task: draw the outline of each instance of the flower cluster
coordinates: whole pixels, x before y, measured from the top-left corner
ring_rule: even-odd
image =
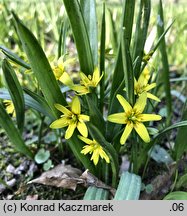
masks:
[[[91,159],[96,166],[100,157],[106,161],[108,163],[110,161],[102,146],[94,140],[87,139],[88,135],[88,130],[86,124],[90,119],[91,118],[87,115],[81,113],[81,104],[79,99],[78,96],[74,96],[70,105],[69,108],[64,107],[63,105],[57,104],[54,105],[56,109],[57,109],[64,114],[60,116],[60,118],[51,123],[50,127],[54,129],[67,127],[65,134],[65,139],[70,139],[72,136],[76,128],[77,128],[80,133],[83,136],[78,136],[80,140],[81,140],[87,144],[82,148],[84,149],[80,152],[85,155],[89,153],[89,154],[93,154],[92,155]],[[80,85],[75,85],[67,72],[65,72],[62,65],[58,64],[58,70],[53,68],[54,74],[56,74],[56,79],[58,74],[58,80],[69,87],[80,95],[86,94],[90,93],[91,89],[89,88],[96,88],[101,79],[103,75],[103,74],[100,76],[98,68],[94,69],[93,76],[89,75],[88,78],[84,73],[80,72]]]

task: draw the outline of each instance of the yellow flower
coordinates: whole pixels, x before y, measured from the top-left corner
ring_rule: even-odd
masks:
[[[160,102],[160,99],[154,95],[148,92],[149,91],[154,88],[156,87],[156,83],[154,83],[148,84],[148,82],[150,78],[150,73],[148,69],[149,68],[145,68],[141,74],[138,80],[138,82],[134,77],[134,90],[136,95],[140,96],[143,92],[147,92],[147,97],[149,98],[157,101]]]
[[[88,130],[85,122],[90,120],[89,116],[81,114],[81,107],[80,102],[77,96],[75,97],[74,97],[71,104],[70,109],[68,109],[65,107],[59,104],[55,104],[56,109],[57,109],[63,113],[63,115],[61,115],[60,119],[55,120],[50,126],[50,127],[54,129],[61,128],[68,126],[68,127],[65,134],[65,139],[69,139],[73,134],[76,127],[78,129],[82,136],[87,137],[88,135]]]
[[[13,102],[9,100],[4,100],[5,106],[6,106],[6,110],[8,114],[12,114],[13,117],[16,117],[16,114]]]
[[[87,138],[80,136],[78,136],[79,138],[80,139],[88,145],[86,145],[84,146],[82,151],[80,152],[85,155],[89,153],[90,154],[92,154],[91,160],[93,160],[93,162],[96,166],[99,160],[99,157],[102,157],[100,158],[105,159],[105,160],[108,164],[110,161],[109,157],[107,155],[100,144],[94,140],[91,140]]]
[[[73,58],[68,59],[65,61],[63,61],[64,57],[65,56],[61,56],[57,61],[58,62],[53,61],[51,64],[52,69],[55,76],[57,80],[59,80],[65,71],[65,67],[69,64],[70,64],[74,63],[75,59]]]
[[[75,85],[68,74],[66,73],[63,74],[59,80],[64,84],[68,86],[73,90],[77,92],[79,95],[83,95],[91,92],[91,88],[96,88],[98,84],[102,78],[103,76],[103,72],[101,76],[100,75],[98,68],[95,68],[94,73],[93,71],[93,76],[89,75],[87,76],[82,72],[79,73],[80,77],[80,85]]]
[[[150,142],[150,138],[148,132],[146,128],[142,122],[151,121],[156,121],[161,120],[161,116],[160,115],[150,114],[142,114],[143,111],[145,107],[146,103],[147,96],[145,92],[140,95],[140,96],[133,107],[126,101],[124,97],[118,94],[117,97],[118,100],[122,106],[125,112],[113,114],[108,116],[108,121],[120,124],[126,124],[126,126],[122,135],[120,139],[120,143],[123,144],[125,143],[130,134],[133,129],[134,128],[144,142]]]

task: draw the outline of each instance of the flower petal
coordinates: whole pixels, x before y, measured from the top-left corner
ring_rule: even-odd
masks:
[[[96,150],[94,150],[92,155],[91,160],[93,160],[93,161],[96,166],[99,160],[99,153],[97,148]]]
[[[90,121],[90,117],[88,115],[80,114],[79,117],[80,122],[81,120],[84,121]]]
[[[72,101],[71,107],[71,111],[75,114],[77,114],[77,115],[81,113],[81,107],[79,99],[77,96],[75,96]]]
[[[68,87],[72,87],[74,84],[71,78],[67,72],[64,72],[60,78],[59,81],[60,81],[65,85],[70,86]]]
[[[132,110],[132,108],[130,104],[128,103],[124,97],[118,94],[117,97],[118,100],[122,106],[126,113],[127,112],[128,112]]]
[[[146,105],[147,93],[145,92],[143,92],[137,100],[133,108],[133,110],[137,113],[142,113]]]
[[[78,135],[78,138],[84,142],[89,145],[94,142],[92,141],[94,140],[91,140],[85,137]]]
[[[150,83],[152,84],[148,84],[144,89],[146,91],[148,91],[156,87],[156,83]]]
[[[154,95],[150,93],[147,93],[147,98],[149,98],[159,102],[161,101],[159,98]]]
[[[105,152],[101,146],[100,149],[101,150],[99,150],[101,158],[103,159],[103,157],[108,164],[110,161],[109,157],[108,156]]]
[[[120,139],[120,142],[122,145],[125,144],[125,143],[131,132],[133,128],[133,124],[131,123],[132,124],[127,124],[123,133]]]
[[[97,67],[96,67],[93,73],[93,76],[92,81],[95,83],[97,83],[100,78],[100,73]]]
[[[65,139],[67,139],[71,138],[71,137],[73,134],[76,127],[76,124],[75,123],[71,123],[71,125],[70,123],[66,131],[65,135]]]
[[[145,124],[139,123],[137,122],[134,126],[134,127],[136,131],[139,135],[143,141],[147,143],[150,142],[150,137],[146,128],[144,125]]]
[[[63,113],[67,116],[71,116],[72,115],[71,111],[67,109],[67,108],[62,105],[58,104],[54,104],[55,108],[62,112]]]
[[[80,152],[85,155],[89,153],[92,153],[93,149],[93,147],[89,145],[85,145],[87,146],[84,146],[82,151]]]
[[[61,117],[63,118],[58,119],[51,123],[50,128],[57,129],[58,128],[62,128],[68,126],[68,122],[66,117]]]
[[[142,114],[138,116],[138,120],[142,122],[151,121],[158,121],[162,119],[163,118],[159,115],[153,114]]]
[[[77,128],[81,134],[82,136],[87,137],[88,135],[88,130],[86,124],[83,122],[78,122],[77,127]]]
[[[90,81],[86,75],[82,72],[79,73],[79,74],[82,82],[84,86],[85,86],[89,85]]]
[[[121,124],[125,124],[127,119],[125,113],[115,113],[117,114],[112,114],[107,117],[108,121],[115,123]]]
[[[77,93],[81,95],[89,93],[89,89],[87,87],[79,85],[75,85],[71,87],[71,89],[77,92],[79,92]]]

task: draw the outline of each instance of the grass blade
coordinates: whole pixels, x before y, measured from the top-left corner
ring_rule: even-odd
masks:
[[[97,66],[98,62],[98,43],[97,20],[96,8],[96,4],[95,0],[80,0],[80,3],[83,15],[84,18],[87,31],[90,43],[91,50],[93,59],[94,66]]]
[[[92,74],[94,70],[94,65],[91,48],[90,45],[88,34],[85,23],[84,19],[79,2],[76,0],[68,1],[70,0],[63,0],[70,22],[77,48],[79,59],[81,70],[83,72],[87,75]]]
[[[165,200],[187,200],[187,192],[179,191],[174,191],[176,192],[172,192],[165,196],[164,199]]]
[[[32,159],[33,159],[33,155],[31,151],[29,149],[25,144],[17,128],[15,127],[13,122],[9,115],[6,112],[1,103],[0,106],[0,124],[4,129],[6,132],[11,142],[14,146],[16,150],[22,153]]]
[[[4,58],[2,65],[2,67],[3,71],[7,86],[13,102],[16,114],[16,118],[18,127],[21,133],[23,132],[24,123],[24,119],[25,115],[24,116],[25,110],[25,106],[23,92],[22,88],[15,73],[15,72],[9,62],[5,59]]]
[[[169,66],[167,54],[166,48],[165,37],[164,37],[161,42],[160,45],[160,49],[162,62],[163,68],[163,83],[165,91],[166,100],[167,114],[167,125],[169,125],[171,120],[172,106],[172,101],[170,88],[169,73]],[[163,11],[162,0],[160,0],[158,11],[158,15],[160,20],[159,21],[157,24],[158,35],[161,36],[164,32],[164,20]]]
[[[56,80],[50,65],[46,57],[44,52],[35,37],[31,32],[19,19],[15,13],[13,13],[13,15],[16,25],[17,30],[23,46],[23,48],[26,53],[30,63],[32,71],[33,71],[37,79],[45,98],[49,105],[53,113],[54,113],[57,117],[59,112],[55,109],[54,104],[57,103],[64,104],[65,106],[66,102],[65,99],[62,94]]]

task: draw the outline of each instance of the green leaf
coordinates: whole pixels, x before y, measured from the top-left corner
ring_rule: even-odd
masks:
[[[136,77],[140,77],[139,76],[141,72],[141,67],[143,55],[144,48],[146,40],[149,23],[150,18],[151,6],[151,1],[149,0],[141,0],[139,8],[138,17],[137,16],[135,35],[134,35],[133,54],[133,63],[137,58],[137,61],[134,70]]]
[[[23,46],[23,48],[29,60],[31,67],[31,68],[35,75],[40,86],[44,96],[50,107],[53,113],[54,113],[57,117],[59,113],[56,108],[55,110],[54,103],[59,103],[63,105],[67,104],[66,103],[65,99],[62,94],[59,87],[52,70],[50,65],[45,55],[45,54],[37,40],[30,30],[21,22],[15,13],[13,13],[14,20],[16,24],[17,31]]]
[[[9,62],[5,59],[3,61],[2,67],[8,90],[11,96],[14,106],[16,114],[16,118],[18,127],[21,133],[22,133],[24,125],[24,120],[25,114],[24,116],[25,110],[25,106],[23,92],[22,88],[19,82],[15,72]]]
[[[176,187],[176,189],[180,189],[182,187],[187,188],[187,174],[185,174],[181,176],[177,182]]]
[[[17,55],[7,48],[3,46],[0,45],[0,48],[5,55],[11,60],[21,66],[22,66],[27,69],[30,69],[30,65],[28,64],[22,59]]]
[[[109,193],[108,190],[107,190],[100,188],[95,187],[93,186],[89,186],[91,187],[87,187],[89,188],[87,189],[85,194],[83,200],[107,200],[108,198]]]
[[[102,134],[99,129],[94,126],[94,125],[89,122],[87,125],[90,133],[93,139],[94,139],[103,147],[110,159],[110,162],[112,170],[112,183],[114,187],[116,187],[115,186],[117,179],[119,168],[118,160],[118,156],[116,151],[112,145],[106,141],[105,137]]]
[[[187,147],[186,136],[187,126],[179,128],[176,138],[173,154],[174,157],[176,161],[180,160],[182,156],[186,151],[187,153]],[[187,101],[186,104],[185,103],[182,116],[182,120],[187,121]]]
[[[33,158],[33,154],[32,153],[29,149],[25,144],[17,128],[15,127],[13,122],[9,115],[6,112],[2,105],[0,103],[0,125],[3,127],[7,134],[11,142],[14,146],[16,150],[22,153],[32,159]]]
[[[34,96],[33,98],[33,94],[36,94],[32,92],[32,98],[30,95],[26,94],[24,94],[24,97],[25,105],[36,110],[44,115],[49,117],[52,120],[54,120],[54,115],[52,115],[51,110],[47,104],[46,104],[45,100],[41,101],[42,100],[40,96],[37,97],[40,97],[35,100],[34,98],[37,98]],[[3,89],[0,89],[0,98],[2,99],[11,100],[10,94],[9,94],[7,90]]]
[[[165,200],[187,200],[187,192],[179,191],[174,191],[176,192],[172,192],[165,196],[164,199]]]
[[[85,22],[80,5],[78,0],[70,0],[72,1],[67,0],[63,0],[66,10],[67,14],[69,18],[74,37],[75,40],[78,53],[81,70],[81,71],[87,75],[92,74],[94,70],[94,65],[91,48],[90,45],[88,34],[86,27]]]
[[[80,4],[81,6],[82,12],[85,22],[85,24],[89,39],[90,43],[91,50],[94,64],[94,66],[97,66],[98,62],[98,43],[97,20],[96,8],[96,4],[95,0],[80,0]]]
[[[41,164],[45,162],[49,159],[50,155],[50,153],[47,149],[47,152],[46,150],[42,148],[42,149],[39,150],[36,154],[34,160],[35,158],[36,163]]]
[[[167,125],[170,124],[171,119],[172,107],[172,102],[170,86],[169,75],[170,73],[168,59],[166,47],[165,37],[164,36],[161,42],[160,43],[160,47],[159,45],[160,50],[162,63],[163,67],[163,73],[162,73],[164,89],[165,91],[165,95],[167,111]],[[160,0],[158,11],[158,16],[160,20],[161,21],[157,23],[158,36],[160,37],[164,32],[164,20],[163,11],[162,0]]]
[[[121,176],[119,184],[117,188],[116,194],[115,195],[114,200],[138,200],[140,195],[141,185],[141,180],[140,176],[136,175],[132,173],[127,172],[123,172]]]
[[[50,169],[53,165],[51,160],[48,160],[47,162],[43,164],[43,168],[45,172],[46,171]]]
[[[88,104],[89,110],[90,121],[94,126],[100,130],[103,135],[105,134],[105,123],[103,117],[103,116],[97,106],[92,100],[92,98],[88,95],[86,95],[86,99]]]

